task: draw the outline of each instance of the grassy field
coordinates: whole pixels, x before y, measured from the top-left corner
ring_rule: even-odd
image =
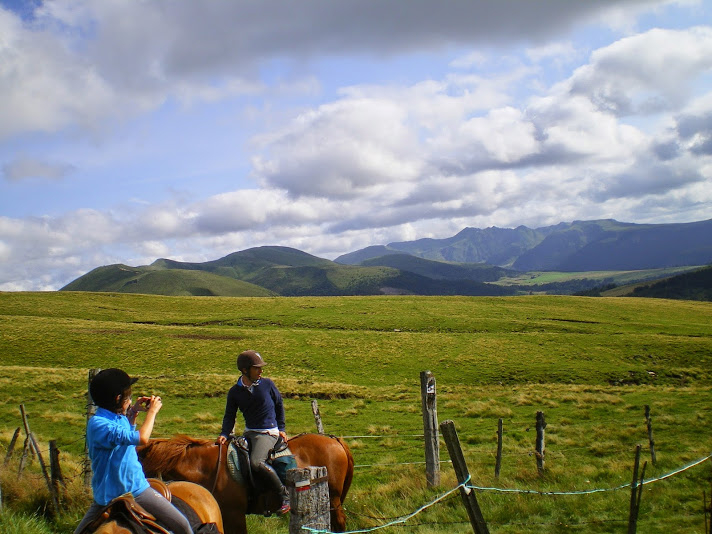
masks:
[[[626,271],[597,271],[575,272],[537,271],[528,272],[515,276],[502,278],[495,284],[506,286],[533,286],[542,284],[559,283],[580,279],[600,280],[601,283],[608,282],[618,285],[623,285],[642,280],[650,280],[672,276],[693,270],[700,266],[684,266],[680,267]]]
[[[437,379],[439,421],[454,420],[476,486],[524,492],[478,491],[477,496],[491,532],[626,532],[630,491],[616,488],[631,482],[635,446],[641,443],[649,461],[644,406],[650,405],[657,453],[656,465],[648,465],[641,503],[639,532],[704,532],[703,491],[710,495],[711,460],[661,480],[655,480],[712,453],[712,303],[642,299],[535,296],[498,298],[432,297],[218,298],[76,293],[0,293],[0,453],[4,454],[20,419],[19,404],[24,404],[33,431],[45,449],[49,440],[57,440],[69,489],[62,515],[46,520],[47,495],[35,460],[18,483],[16,457],[2,470],[3,513],[0,517],[0,532],[71,533],[89,499],[81,484],[86,382],[89,368],[118,366],[139,377],[135,392],[160,394],[165,401],[153,436],[172,436],[175,432],[210,438],[219,432],[225,394],[236,378],[235,355],[246,348],[259,349],[269,364],[265,374],[275,379],[285,398],[289,434],[315,430],[310,400],[318,399],[326,432],[347,437],[357,464],[353,489],[346,506],[350,529],[370,529],[417,510],[458,485],[442,444],[442,486],[427,489],[424,475],[419,373],[430,369]],[[472,532],[460,499],[454,493],[404,523],[378,532]],[[533,454],[536,411],[546,414],[546,470],[539,476]],[[286,519],[251,517],[250,532],[287,532]],[[504,420],[504,445],[501,476],[494,478],[498,418]]]

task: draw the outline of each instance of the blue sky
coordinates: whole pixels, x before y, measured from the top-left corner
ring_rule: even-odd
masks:
[[[568,0],[495,1],[381,0],[224,1],[162,0],[143,2],[72,0],[36,1],[0,0],[0,290],[56,290],[97,266],[118,263],[145,266],[161,256],[184,261],[206,261],[255,246],[283,244],[329,259],[371,245],[429,237],[450,237],[465,227],[535,227],[571,221],[607,218],[640,223],[688,222],[712,218],[712,3],[692,0],[572,2]]]

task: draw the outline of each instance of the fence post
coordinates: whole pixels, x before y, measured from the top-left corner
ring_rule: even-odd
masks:
[[[503,442],[503,419],[499,417],[498,424],[498,429],[497,433],[498,439],[497,452],[495,470],[495,477],[498,478],[500,473],[502,452]]]
[[[49,442],[50,450],[50,472],[52,484],[57,494],[59,494],[59,489],[60,483],[66,490],[66,483],[62,474],[59,459],[60,452],[56,444],[56,440],[52,440]]]
[[[420,374],[421,390],[421,400],[424,430],[425,448],[426,478],[428,487],[432,487],[440,485],[439,441],[436,394],[436,383],[434,375],[429,371],[422,371]]]
[[[29,425],[26,414],[25,409],[23,404],[20,404],[20,408],[21,416],[24,428],[26,433],[26,437],[24,442],[23,451],[20,461],[18,472],[18,481],[21,476],[23,470],[24,470],[28,457],[30,453],[33,458],[35,457],[35,453],[31,442]]]
[[[8,447],[8,450],[5,457],[4,465],[7,465],[12,455],[18,438],[22,427],[17,427],[14,433],[10,443]]]
[[[656,465],[656,458],[655,447],[652,428],[652,421],[650,415],[650,409],[649,405],[645,405],[645,414],[649,444],[651,455],[651,461],[653,465]]]
[[[469,480],[470,476],[464,457],[453,421],[449,420],[443,422],[440,426],[459,484],[464,484]],[[475,493],[472,489],[462,486],[460,489],[460,494],[462,499],[475,534],[489,534],[488,528],[480,509],[476,498]]]
[[[546,424],[543,412],[541,411],[537,411],[536,416],[536,435],[535,454],[537,463],[537,467],[539,474],[543,474],[544,470],[545,440],[545,432]]]
[[[54,510],[57,514],[60,511],[58,495],[57,494],[50,478],[48,471],[37,442],[33,434],[31,432],[29,436],[30,437],[32,445],[36,451],[37,455],[41,468],[44,477],[51,497]]]
[[[312,411],[314,416],[317,429],[317,433],[324,434],[324,430],[320,413],[317,400],[311,400]]]
[[[289,527],[289,534],[304,534],[304,527],[329,531],[331,527],[330,518],[330,504],[328,490],[328,479],[326,467],[317,467],[312,466],[301,469],[291,469],[287,471],[287,485],[290,493],[291,509]]]
[[[96,413],[96,406],[94,403],[90,393],[90,386],[92,379],[102,370],[98,368],[90,369],[88,373],[88,381],[86,399],[86,416],[87,424],[91,417]],[[86,440],[86,429],[85,431],[85,442],[83,464],[83,473],[84,485],[88,488],[91,484],[91,477],[92,475],[91,462],[89,457],[88,444]]]
[[[630,506],[628,528],[628,534],[635,534],[637,529],[637,523],[640,501],[642,496],[643,482],[647,462],[644,463],[640,482],[638,484],[638,473],[641,450],[641,445],[636,445],[636,451],[631,488]]]

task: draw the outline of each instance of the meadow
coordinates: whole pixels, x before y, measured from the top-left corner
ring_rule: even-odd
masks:
[[[209,438],[219,433],[226,390],[236,381],[235,356],[247,347],[259,350],[269,364],[264,373],[274,379],[285,397],[288,434],[316,430],[310,402],[317,398],[326,432],[346,437],[356,460],[355,478],[346,506],[349,530],[368,529],[384,525],[437,499],[457,486],[445,446],[441,445],[442,484],[430,489],[425,483],[419,373],[432,370],[437,382],[438,419],[454,421],[476,487],[482,511],[491,532],[626,532],[630,490],[635,447],[641,443],[647,465],[638,532],[704,532],[703,491],[709,500],[712,478],[711,460],[662,478],[712,453],[712,303],[650,299],[553,296],[489,297],[168,297],[124,294],[58,293],[0,293],[0,453],[4,456],[15,428],[21,425],[19,405],[24,404],[31,428],[44,450],[50,440],[57,440],[68,488],[59,517],[49,513],[47,493],[35,460],[18,481],[16,456],[2,469],[2,533],[71,533],[90,499],[80,480],[88,369],[119,367],[140,378],[135,393],[161,395],[164,402],[153,436],[165,437],[180,433]],[[385,533],[472,532],[459,496],[454,492],[407,521],[377,531]],[[538,474],[534,453],[536,411],[543,411],[547,420],[545,472]],[[250,532],[287,532],[286,519],[250,517]],[[498,419],[504,426],[502,468],[498,479],[494,475]],[[657,461],[651,465],[644,408],[651,409]]]

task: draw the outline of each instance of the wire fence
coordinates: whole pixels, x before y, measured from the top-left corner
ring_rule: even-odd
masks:
[[[613,492],[632,489],[633,482],[612,487],[602,488],[581,491],[577,490],[561,491],[544,491],[528,489],[484,487],[471,484],[469,476],[468,479],[411,512],[407,514],[393,518],[377,518],[372,515],[368,518],[387,521],[374,527],[349,531],[343,534],[356,534],[372,532],[387,528],[398,526],[406,526],[405,523],[432,507],[443,502],[461,489],[469,491],[506,493],[511,494],[526,494],[544,496],[573,496],[590,495],[605,492]],[[554,525],[570,527],[584,527],[588,525],[608,523],[625,524],[627,520],[613,520],[580,521],[575,523],[555,521],[549,522],[508,522],[507,525],[512,526],[520,525],[529,527],[536,526],[550,526]],[[639,482],[643,486],[652,484],[682,474],[686,471],[702,464],[712,458],[711,454],[659,476]],[[303,529],[316,534],[334,534],[329,531],[302,527]],[[443,522],[438,521],[437,523],[419,523],[408,525],[412,527],[434,525],[443,526]],[[464,524],[468,522],[453,522],[453,524]]]
[[[553,490],[545,491],[527,488],[510,488],[475,485],[469,480],[440,495],[407,514],[392,518],[377,518],[370,516],[370,520],[383,520],[382,524],[374,527],[350,531],[352,533],[364,533],[391,527],[412,528],[429,524],[411,521],[427,510],[450,499],[457,498],[456,493],[461,490],[483,493],[544,496],[581,496],[625,490],[630,490],[633,483],[622,484],[615,486],[581,490]],[[374,457],[383,452],[383,446],[387,447],[389,455],[397,456],[423,454],[424,433],[409,429],[401,432],[397,431],[376,434],[368,433],[341,435],[343,439],[360,442],[359,446],[365,457]],[[643,487],[680,475],[712,459],[712,455],[707,455],[661,475],[640,482]],[[426,465],[426,461],[374,461],[355,464],[355,469],[383,468],[396,468],[400,466]],[[585,529],[585,525],[608,523],[625,523],[625,520],[620,520],[609,520],[583,521],[575,523],[557,521],[537,523],[523,522],[522,525],[554,525]],[[592,451],[592,445],[570,446],[547,450],[547,458],[563,457],[580,452]],[[507,435],[529,432],[532,426],[531,422],[518,419],[508,419],[510,427],[515,427],[503,434]],[[505,456],[532,456],[536,454],[534,448],[517,443],[512,449],[501,452]],[[494,447],[469,447],[467,451],[468,455],[494,457],[496,453]],[[615,423],[616,427],[635,428],[641,427],[641,417],[635,419],[621,422],[620,418],[610,419],[609,423]],[[68,473],[64,471],[63,478],[67,481],[73,481],[85,476],[84,466],[80,466]],[[622,453],[629,454],[630,448],[605,446],[606,455]],[[83,435],[76,439],[60,443],[59,447],[67,448],[86,441]],[[493,426],[484,424],[474,425],[475,431],[493,433]],[[46,455],[50,453],[50,448],[43,447],[38,451]],[[41,474],[27,472],[26,476],[42,478]],[[449,460],[439,458],[439,464],[448,464]],[[348,514],[360,515],[357,512],[347,509]],[[315,532],[325,533],[329,531],[306,529]],[[511,526],[518,523],[506,522]],[[444,522],[438,521],[438,525],[442,526]],[[451,524],[459,524],[467,522],[454,522]],[[674,424],[682,424],[679,420]],[[599,424],[605,423],[597,420]]]

